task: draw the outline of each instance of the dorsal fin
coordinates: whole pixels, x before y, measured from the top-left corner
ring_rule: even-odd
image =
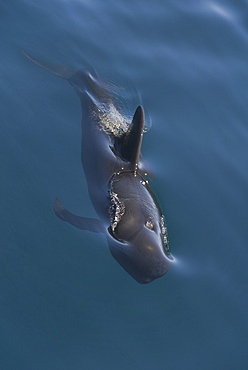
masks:
[[[42,61],[36,58],[28,53],[23,51],[23,53],[26,57],[39,66],[44,69],[57,76],[62,78],[66,80],[69,80],[76,72],[77,71],[63,66],[48,62]]]
[[[122,158],[130,162],[131,166],[131,170],[137,171],[137,169],[141,146],[144,129],[144,111],[142,106],[138,106],[135,112],[130,126],[128,130],[121,139],[120,146],[120,151]]]

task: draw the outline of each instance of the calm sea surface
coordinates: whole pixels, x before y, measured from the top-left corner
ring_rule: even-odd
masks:
[[[225,0],[142,0],[0,0],[0,7],[0,134],[1,208],[0,217],[0,370],[127,370],[131,369],[154,370],[246,370],[248,366],[248,152],[248,1]],[[78,98],[69,84],[43,71],[24,57],[23,49],[42,59],[75,68],[89,66],[105,79],[138,91],[151,122],[150,129],[144,136],[143,154],[154,174],[153,186],[166,214],[171,251],[176,260],[167,275],[145,286],[139,285],[111,257],[104,237],[75,229],[56,218],[51,207],[56,196],[74,213],[95,218],[95,214],[88,197],[86,183],[80,161],[80,131],[81,111]]]

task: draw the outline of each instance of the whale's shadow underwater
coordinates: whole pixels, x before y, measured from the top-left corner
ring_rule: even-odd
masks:
[[[73,87],[80,99],[83,113],[82,126],[81,155],[82,163],[88,185],[89,196],[100,219],[92,219],[75,215],[64,208],[57,198],[54,203],[54,211],[59,218],[81,229],[104,233],[107,237],[111,254],[126,271],[139,283],[144,284],[162,276],[167,272],[173,259],[170,254],[164,218],[160,208],[149,185],[149,174],[146,170],[146,165],[141,155],[141,146],[144,129],[144,112],[141,106],[137,107],[131,122],[128,122],[114,102],[111,92],[111,88],[105,82],[94,76],[86,69],[74,70],[53,64],[41,61],[28,54],[24,53],[33,62],[57,76],[67,80]]]

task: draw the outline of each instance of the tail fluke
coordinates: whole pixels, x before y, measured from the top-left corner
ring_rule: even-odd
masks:
[[[23,54],[34,63],[41,67],[42,68],[57,76],[66,80],[69,80],[76,72],[77,71],[63,66],[48,62],[42,61],[36,58],[28,53],[24,51],[23,50]]]

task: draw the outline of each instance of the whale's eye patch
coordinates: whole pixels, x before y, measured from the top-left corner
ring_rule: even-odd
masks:
[[[149,229],[150,230],[154,230],[154,226],[152,221],[150,217],[147,221],[146,219],[145,227]]]

